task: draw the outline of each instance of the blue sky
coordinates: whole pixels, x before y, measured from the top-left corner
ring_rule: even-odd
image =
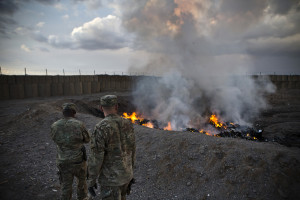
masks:
[[[82,74],[105,73],[139,72],[140,73],[155,74],[182,68],[186,65],[193,67],[205,67],[214,66],[210,69],[232,70],[232,65],[242,73],[293,74],[300,74],[300,4],[298,0],[283,1],[279,0],[255,0],[251,1],[229,0],[189,0],[99,0],[0,0],[0,43],[1,47],[0,64],[3,74],[23,74],[26,66],[28,74],[45,74],[45,69],[51,75],[62,74],[63,68],[67,74],[78,74],[80,69]]]

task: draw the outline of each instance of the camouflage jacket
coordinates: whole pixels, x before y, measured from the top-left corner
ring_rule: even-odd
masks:
[[[84,143],[88,143],[90,141],[90,137],[88,132],[82,122],[74,118],[64,118],[59,120],[52,124],[51,129],[51,134],[52,140],[56,143],[57,147],[57,163],[77,163],[82,161],[83,157],[83,153],[81,149]]]
[[[133,177],[133,168],[135,160],[135,153],[136,149],[135,140],[135,135],[132,123],[128,120],[121,117],[115,114],[110,114],[104,119],[96,125],[91,138],[91,156],[88,163],[89,169],[89,174],[88,185],[93,186],[96,182],[97,177],[99,176],[98,180],[101,185],[108,186],[119,186],[128,183]]]

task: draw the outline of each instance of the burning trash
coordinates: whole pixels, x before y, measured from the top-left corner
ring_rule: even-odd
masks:
[[[244,126],[230,122],[224,122],[219,119],[216,114],[212,114],[209,118],[207,123],[204,129],[188,128],[182,128],[181,131],[186,131],[205,134],[206,135],[217,137],[226,137],[239,138],[256,141],[264,141],[262,134],[264,130],[258,130],[254,128],[248,126]],[[171,131],[172,129],[173,131],[171,121],[166,124],[153,120],[146,119],[140,116],[135,112],[131,113],[133,114],[123,113],[122,117],[129,119],[135,124],[145,126],[145,127]]]

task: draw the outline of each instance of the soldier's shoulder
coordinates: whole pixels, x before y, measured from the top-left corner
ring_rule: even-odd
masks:
[[[97,125],[99,127],[106,127],[111,126],[112,120],[108,118],[104,118],[104,119],[100,121]]]
[[[58,126],[63,123],[64,120],[62,119],[60,119],[58,120],[51,125],[51,127],[55,127]]]
[[[80,126],[81,125],[83,125],[83,122],[77,119],[73,118],[72,118],[68,120],[68,123],[72,123],[72,124]]]

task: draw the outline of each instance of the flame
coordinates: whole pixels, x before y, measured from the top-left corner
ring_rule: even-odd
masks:
[[[131,123],[135,123],[136,120],[143,120],[143,118],[136,116],[138,115],[134,112],[130,115],[126,113],[125,114],[124,112],[122,117],[128,119],[129,119],[133,122]]]
[[[154,128],[154,127],[153,123],[149,122],[146,123],[141,125],[144,126],[145,126],[149,128]]]
[[[136,112],[133,112],[131,115],[127,113],[123,113],[122,117],[128,119],[130,119],[132,123],[136,123],[138,121],[142,121],[145,119],[141,117],[136,114]],[[149,128],[154,128],[154,124],[150,122],[148,122],[141,125]]]
[[[212,116],[211,114],[210,121],[214,126],[218,128],[218,127],[226,129],[227,127],[222,123],[224,122],[220,122],[216,115],[213,114]]]
[[[172,130],[171,125],[171,121],[170,123],[169,121],[167,126],[162,129],[170,131]]]
[[[205,134],[209,136],[214,136],[208,132],[203,130],[202,128],[199,132]]]

